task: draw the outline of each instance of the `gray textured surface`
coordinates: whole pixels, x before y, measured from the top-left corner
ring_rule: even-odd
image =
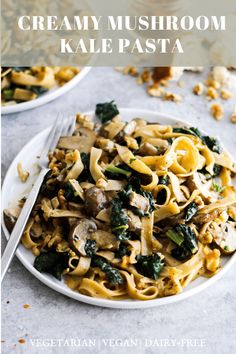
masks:
[[[207,290],[183,302],[157,308],[142,310],[116,310],[94,307],[77,302],[53,291],[34,278],[15,258],[10,271],[6,276],[2,291],[2,339],[6,342],[2,344],[2,353],[94,353],[148,353],[176,354],[183,353],[232,354],[236,346],[236,306],[235,302],[236,292],[235,269],[231,269],[224,278]],[[223,121],[217,123],[208,113],[210,103],[202,98],[194,96],[187,86],[191,87],[200,79],[199,75],[184,74],[185,88],[176,88],[184,97],[184,102],[179,104],[148,97],[144,88],[136,85],[134,78],[123,76],[110,68],[96,68],[76,87],[64,96],[44,106],[21,113],[2,117],[2,172],[3,178],[10,163],[18,151],[35,135],[52,122],[59,111],[70,112],[84,111],[93,109],[96,103],[115,99],[120,107],[132,107],[149,109],[174,114],[178,117],[204,129],[214,135],[218,135],[231,152],[235,152],[236,142],[235,136],[236,126],[231,123],[229,117],[235,103],[236,89],[234,87],[234,99],[224,103],[225,117]],[[78,340],[75,344],[79,345],[78,339],[82,340],[79,347],[67,346],[68,342],[56,341],[49,343],[47,339]],[[194,339],[203,339],[203,346],[193,347]],[[164,339],[174,339],[178,341],[176,345],[164,341]],[[20,337],[26,340],[25,344],[18,344]],[[25,303],[31,306],[27,309],[22,308]],[[34,339],[39,339],[37,348]],[[131,342],[125,339],[133,339],[133,347]],[[185,339],[191,340],[187,346]],[[90,338],[94,343],[89,343]]]

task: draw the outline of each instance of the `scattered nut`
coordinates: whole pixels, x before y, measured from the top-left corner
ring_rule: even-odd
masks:
[[[142,80],[143,83],[151,82],[152,78],[151,71],[147,69],[145,69],[141,74],[140,76]]]
[[[162,88],[157,84],[154,84],[147,87],[147,92],[150,96],[157,97],[162,97],[164,93],[164,89]]]
[[[175,102],[180,102],[182,101],[182,97],[179,95],[174,93],[166,92],[164,96],[164,100]]]
[[[225,100],[227,100],[231,98],[232,98],[233,95],[232,92],[231,92],[227,89],[225,89],[223,88],[220,93],[221,98]]]
[[[229,83],[230,77],[230,73],[227,69],[226,67],[221,67],[217,66],[219,67],[214,67],[212,71],[212,78],[216,81],[221,85],[224,85]]]
[[[127,67],[123,68],[123,74],[126,75],[130,75],[135,77],[138,76],[138,71],[136,67],[132,66],[125,66]]]
[[[217,103],[215,103],[211,105],[211,113],[213,117],[217,120],[221,120],[223,117],[223,109],[221,105]]]
[[[236,106],[235,104],[233,113],[231,117],[231,122],[235,124],[236,124]]]
[[[17,166],[18,175],[21,181],[24,183],[26,182],[30,174],[29,173],[29,172],[23,170],[22,165],[21,163],[18,163]]]
[[[210,87],[207,89],[206,96],[208,100],[210,100],[218,98],[218,94],[215,88],[214,87]]]
[[[182,80],[178,80],[177,85],[182,88],[184,88],[186,86],[184,81]]]
[[[219,89],[221,85],[220,84],[220,83],[210,77],[207,77],[209,78],[205,81],[205,85],[209,87],[212,87],[217,90],[218,89]]]
[[[198,96],[203,94],[205,86],[204,88],[204,85],[202,83],[198,83],[194,86],[193,91],[193,92],[195,95],[199,95]]]

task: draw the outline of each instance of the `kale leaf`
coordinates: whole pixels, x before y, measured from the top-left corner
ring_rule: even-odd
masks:
[[[81,202],[81,198],[77,195],[76,196],[76,192],[74,188],[70,182],[66,182],[68,183],[65,183],[64,188],[64,196],[68,202],[69,201],[78,202],[78,203]]]
[[[132,175],[126,188],[120,192],[118,194],[121,200],[122,200],[125,207],[131,209],[136,215],[143,216],[148,216],[151,212],[155,210],[155,202],[152,193],[148,191],[143,190],[141,186],[141,182],[139,178],[135,176]],[[149,209],[148,213],[144,215],[140,210],[136,208],[129,205],[129,200],[130,194],[133,190],[136,193],[141,195],[149,201]]]
[[[120,270],[118,270],[110,265],[106,260],[99,256],[94,256],[92,259],[92,266],[94,267],[98,267],[105,273],[106,277],[111,283],[115,285],[118,284],[123,284],[123,279],[119,271]]]
[[[189,127],[191,128],[185,127],[174,127],[173,130],[174,133],[178,133],[185,134],[193,135],[197,137],[202,138],[201,134],[197,128]]]
[[[120,241],[123,241],[128,239],[129,237],[127,232],[128,226],[128,217],[126,213],[124,212],[123,207],[123,202],[117,197],[112,200],[111,219],[111,224],[112,230]]]
[[[142,137],[140,136],[136,137],[135,140],[136,140],[138,145],[140,146],[140,145],[142,141]]]
[[[197,213],[198,209],[198,208],[195,202],[192,202],[186,207],[185,212],[185,221],[188,222],[192,219],[193,216]]]
[[[96,108],[95,113],[101,121],[102,123],[106,123],[119,114],[119,111],[116,104],[113,101],[105,103],[100,103],[96,105]]]
[[[60,252],[51,251],[47,252],[44,252],[35,258],[34,265],[35,268],[40,272],[44,272],[48,273],[52,275],[59,280],[61,280],[61,276],[63,271],[68,267],[68,264],[69,256],[67,252]]]
[[[128,240],[130,236],[127,231],[128,227],[128,217],[124,209],[129,209],[133,211],[136,215],[143,216],[148,216],[155,208],[155,204],[154,199],[151,192],[143,190],[140,185],[140,181],[137,177],[131,176],[128,184],[123,190],[119,192],[117,197],[112,200],[111,221],[112,230],[120,241]],[[149,202],[149,209],[148,213],[144,215],[144,213],[138,209],[134,207],[130,206],[129,201],[130,194],[132,191],[136,192],[146,198]]]
[[[184,261],[185,260],[191,255],[189,251],[185,248],[181,246],[178,246],[173,249],[172,248],[171,254],[173,257],[180,261]]]
[[[222,166],[218,165],[219,164],[214,164],[213,171],[213,177],[218,177],[220,174],[222,170]]]
[[[118,250],[115,253],[115,257],[117,258],[121,258],[126,255],[129,255],[130,253],[128,246],[125,243],[121,242],[120,242]]]
[[[47,92],[48,90],[47,88],[38,86],[26,86],[26,89],[31,91],[38,95],[40,95]]]
[[[174,140],[174,139],[170,137],[171,138],[167,138],[167,141],[169,145],[173,145],[172,144]]]
[[[87,239],[84,247],[85,252],[88,257],[93,257],[96,251],[96,241],[91,239]]]
[[[75,198],[74,194],[74,190],[71,184],[70,183],[66,183],[64,186],[64,197],[65,197],[67,201],[71,201]]]
[[[213,175],[212,175],[204,168],[198,171],[200,173],[204,174],[204,175],[206,179],[206,180],[210,180],[211,178],[218,177],[220,174],[222,170],[222,167],[220,165],[216,164],[214,164],[213,171]]]
[[[178,245],[178,246],[176,251],[174,248],[171,253],[174,257],[180,253],[183,255],[183,254],[187,257],[192,255],[196,253],[198,249],[197,240],[196,236],[193,230],[188,226],[184,224],[179,224],[174,227],[166,232],[166,234],[174,243]],[[184,253],[182,248],[185,250]],[[178,247],[183,247],[179,249]]]
[[[211,151],[215,152],[219,154],[222,152],[222,149],[219,142],[216,138],[208,136],[204,136],[203,139],[203,141]]]
[[[144,256],[138,255],[136,258],[137,261],[136,266],[137,270],[143,275],[156,280],[164,265],[163,259],[156,253],[148,256]]]

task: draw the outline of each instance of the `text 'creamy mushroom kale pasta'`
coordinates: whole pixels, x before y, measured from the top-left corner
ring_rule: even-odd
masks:
[[[33,100],[49,90],[58,86],[61,86],[72,79],[76,75],[81,71],[75,67],[42,67],[36,66],[34,67],[1,67],[1,105],[3,106],[10,105],[27,101]]]
[[[128,123],[123,121],[114,102],[96,105],[96,114],[102,124],[96,124],[87,116],[78,114],[76,118],[76,126],[73,136],[60,138],[57,148],[49,156],[50,173],[46,177],[22,238],[23,245],[31,250],[36,257],[34,265],[38,271],[50,273],[58,279],[63,275],[68,286],[74,290],[89,296],[116,300],[127,298],[147,300],[179,293],[199,275],[209,277],[219,271],[221,264],[221,255],[231,254],[236,248],[236,191],[233,185],[236,168],[229,155],[221,147],[217,139],[201,134],[197,128],[155,124],[150,124],[143,118],[135,118]],[[17,217],[17,210],[5,210],[5,221],[10,231]]]

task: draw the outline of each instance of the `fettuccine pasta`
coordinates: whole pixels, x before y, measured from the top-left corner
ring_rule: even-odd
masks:
[[[221,256],[233,253],[236,248],[236,192],[233,184],[235,175],[235,165],[229,156],[220,146],[216,139],[203,135],[195,128],[155,124],[150,124],[143,119],[135,118],[128,123],[122,121],[115,103],[97,104],[96,114],[103,124],[95,126],[89,117],[78,114],[73,137],[61,137],[57,148],[49,154],[50,171],[45,180],[22,237],[22,244],[36,255],[34,266],[38,271],[49,273],[59,279],[63,276],[68,286],[75,291],[88,296],[118,300],[122,299],[149,300],[179,293],[199,276],[210,277],[219,271],[221,266]],[[5,220],[9,230],[13,227],[12,220],[16,221],[9,210],[5,210]]]

